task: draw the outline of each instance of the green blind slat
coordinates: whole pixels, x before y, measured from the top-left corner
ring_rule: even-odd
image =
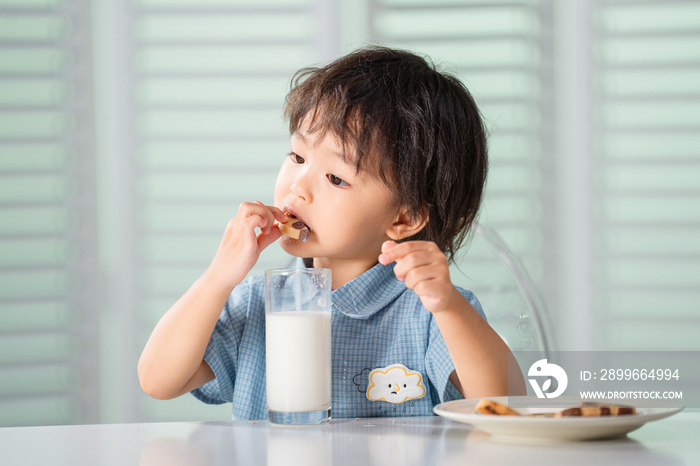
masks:
[[[67,424],[74,424],[80,422],[82,413],[74,395],[65,395],[63,396],[47,396],[18,399],[0,400],[0,415],[3,425],[10,426],[62,425]]]
[[[68,51],[59,49],[54,47],[41,47],[40,46],[19,48],[5,47],[0,47],[0,75],[5,75],[12,76],[18,74],[26,74],[47,75],[59,73],[65,70],[70,60],[70,54]]]
[[[14,302],[0,304],[0,328],[2,332],[16,332],[43,331],[55,329],[68,329],[80,323],[79,311],[67,301],[44,300],[46,301]]]
[[[0,378],[5,381],[0,387],[0,397],[23,397],[55,393],[67,392],[80,388],[80,374],[76,368],[65,365],[30,365],[20,367],[0,368]]]
[[[150,171],[161,169],[168,169],[173,170],[194,168],[199,169],[235,169],[242,170],[253,169],[267,171],[277,171],[289,152],[289,140],[284,134],[279,136],[252,141],[238,140],[233,140],[229,142],[205,141],[190,142],[186,141],[156,141],[144,144],[140,149],[138,155],[139,161],[142,167]],[[198,154],[194,158],[191,154]]]
[[[65,18],[45,16],[35,16],[15,15],[11,17],[0,17],[0,41],[6,41],[10,42],[17,41],[35,42],[54,41],[63,37],[69,28],[69,23]]]
[[[163,104],[172,104],[185,105],[189,104],[226,105],[262,105],[269,104],[277,108],[284,99],[289,80],[285,78],[248,78],[244,77],[230,78],[210,78],[155,78],[145,79],[139,90],[139,103],[145,106]]]
[[[4,236],[11,236],[27,234],[47,234],[62,233],[67,231],[73,227],[77,222],[77,215],[64,208],[58,206],[54,207],[46,207],[42,206],[22,208],[4,208],[0,203],[0,239]]]
[[[187,74],[232,72],[237,73],[254,73],[258,74],[273,73],[289,75],[296,70],[299,63],[313,63],[317,60],[315,54],[304,46],[277,44],[275,45],[247,45],[239,47],[221,46],[151,46],[138,51],[135,58],[138,68],[144,73],[173,73],[182,72]]]
[[[63,333],[42,333],[38,334],[29,334],[7,335],[0,339],[0,364],[12,364],[56,361],[60,361],[74,358],[79,355],[81,347],[80,340],[76,337]]]
[[[193,14],[165,15],[149,14],[136,21],[135,34],[137,40],[145,42],[153,41],[198,42],[235,40],[256,41],[287,41],[304,40],[312,38],[318,26],[308,14],[302,12],[295,14],[279,14],[269,13],[241,13],[234,15]]]
[[[284,128],[280,116],[280,110],[251,110],[229,111],[218,110],[204,111],[191,111],[171,110],[165,111],[155,110],[143,113],[138,122],[140,135],[155,137],[196,137],[200,138],[213,137],[274,137],[283,132]]]
[[[239,8],[243,9],[253,7],[257,8],[266,7],[270,8],[277,7],[299,7],[310,6],[313,0],[134,0],[133,4],[144,11],[148,11],[148,8],[174,8],[191,9],[195,10],[210,7],[220,7]]]

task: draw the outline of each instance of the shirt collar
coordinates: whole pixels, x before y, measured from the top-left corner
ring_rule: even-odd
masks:
[[[397,279],[394,273],[395,262],[385,266],[379,263],[370,269],[332,292],[332,303],[335,308],[349,317],[361,319],[367,319],[399,297],[407,288],[404,282]],[[297,258],[296,268],[308,268],[302,258]]]

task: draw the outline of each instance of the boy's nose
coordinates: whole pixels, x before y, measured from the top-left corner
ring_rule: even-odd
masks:
[[[291,186],[291,192],[298,198],[299,198],[304,201],[307,201],[307,197],[297,185],[296,183]]]
[[[310,180],[308,175],[300,175],[295,179],[290,188],[291,192],[297,197],[304,201],[309,202],[312,200],[310,185]]]

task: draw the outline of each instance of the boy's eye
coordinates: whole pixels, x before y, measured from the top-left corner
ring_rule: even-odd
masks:
[[[327,177],[331,183],[335,186],[346,186],[347,184],[346,182],[336,176],[332,174],[328,174]]]
[[[293,161],[294,163],[301,164],[305,162],[304,158],[293,152],[290,152],[289,155]]]

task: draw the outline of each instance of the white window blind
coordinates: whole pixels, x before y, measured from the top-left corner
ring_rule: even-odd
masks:
[[[95,310],[98,295],[95,277],[96,238],[93,171],[94,167],[91,80],[90,2],[79,0],[0,0],[0,426],[97,422],[98,386],[97,316]]]
[[[698,349],[697,336],[700,332],[700,183],[700,3],[686,1],[599,1],[594,3],[594,80],[593,84],[596,152],[596,203],[599,224],[597,240],[597,311],[600,345],[614,349]]]

